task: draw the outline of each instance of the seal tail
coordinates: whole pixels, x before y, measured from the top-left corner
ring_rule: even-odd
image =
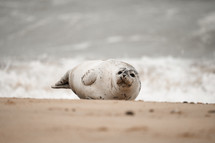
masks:
[[[69,77],[70,71],[67,71],[65,75],[56,83],[54,83],[56,84],[50,87],[56,89],[62,88],[66,88],[66,89],[70,88],[69,83]]]

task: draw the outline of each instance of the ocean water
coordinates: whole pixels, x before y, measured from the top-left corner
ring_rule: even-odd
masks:
[[[190,60],[171,58],[173,57],[157,58],[143,57],[136,59],[118,59],[127,62],[133,65],[139,72],[142,85],[142,88],[139,95],[136,100],[168,102],[183,102],[185,101],[190,102],[215,103],[215,61],[208,61]],[[73,59],[63,58],[59,60],[43,58],[43,59],[28,61],[18,61],[14,60],[1,62],[0,65],[0,97],[12,97],[29,98],[72,99],[79,99],[71,90],[59,89],[52,89],[49,87],[61,78],[61,77],[67,70],[72,68],[76,65],[86,60],[87,59],[79,58]]]
[[[142,86],[140,93],[136,100],[171,102],[181,102],[185,101],[190,102],[215,103],[215,1],[211,0],[148,0],[96,0],[92,1],[84,0],[48,0],[44,1],[36,0],[0,0],[0,97],[40,98],[75,99],[79,98],[70,90],[54,90],[50,88],[67,70],[84,61],[98,59],[118,59],[129,63],[136,67],[140,75]]]

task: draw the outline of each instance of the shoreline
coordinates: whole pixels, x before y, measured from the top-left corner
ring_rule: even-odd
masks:
[[[196,104],[211,105],[215,105],[215,103],[211,103],[195,102],[190,101],[192,102],[185,101],[181,102],[162,101],[146,101],[139,99],[137,100],[104,100],[107,101],[122,101],[129,102],[129,101],[133,102],[137,102],[152,103],[168,103],[172,104],[170,103],[177,104]],[[19,99],[34,100],[68,100],[73,101],[71,100],[76,101],[80,100],[93,101],[105,101],[103,100],[95,100],[91,99],[93,100],[85,99],[75,99],[59,98],[41,98],[25,97],[0,97],[0,101],[2,99]]]
[[[84,142],[117,142],[121,141],[126,142],[179,142],[215,142],[215,104],[198,104],[163,102],[126,101],[110,100],[91,100],[51,99],[14,98],[0,98],[0,142],[8,143],[10,142],[25,143],[29,142],[33,143],[44,142],[48,143],[59,142],[75,142],[79,143]]]

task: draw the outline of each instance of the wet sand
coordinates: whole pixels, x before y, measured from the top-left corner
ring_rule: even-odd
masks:
[[[113,142],[133,143],[152,142],[163,142],[167,143],[178,142],[192,142],[199,143],[205,142],[209,143],[215,142],[215,105],[176,103],[154,103],[139,101],[105,101],[83,100],[75,100],[25,99],[0,98],[0,143],[10,143],[14,142],[19,143],[60,143],[58,142],[67,143],[73,142],[78,143],[86,142],[99,143],[104,142],[108,143]]]

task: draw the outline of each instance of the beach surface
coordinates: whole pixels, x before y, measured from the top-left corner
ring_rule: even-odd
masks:
[[[60,143],[58,142],[69,143],[73,142],[77,143],[88,142],[99,143],[103,142],[107,143],[114,142],[119,142],[128,143],[133,142],[137,143],[141,142],[163,142],[167,143],[174,142],[192,142],[199,143],[205,142],[209,143],[215,142],[215,104],[198,104],[176,103],[165,103],[137,101],[117,101],[72,100],[40,99],[0,98],[0,143],[10,143],[14,142],[19,143],[44,143]]]

